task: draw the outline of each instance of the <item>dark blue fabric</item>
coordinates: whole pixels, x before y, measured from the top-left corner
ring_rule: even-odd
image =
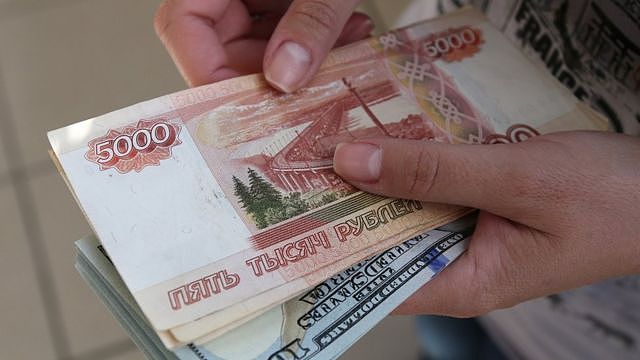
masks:
[[[417,322],[418,334],[423,353],[425,359],[442,360],[486,359],[497,360],[502,360],[506,358],[486,333],[475,319],[462,319],[438,316],[417,316]]]

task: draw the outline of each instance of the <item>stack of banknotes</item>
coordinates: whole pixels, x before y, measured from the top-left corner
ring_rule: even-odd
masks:
[[[584,106],[542,69],[531,63],[478,12],[468,9],[333,50],[310,85],[294,94],[281,94],[270,88],[261,75],[249,75],[165,96],[49,132],[49,137],[59,169],[97,236],[78,241],[78,269],[148,355],[200,359],[300,359],[337,357],[421,285],[461,253],[470,230],[466,220],[453,223],[474,210],[459,207],[383,197],[359,191],[338,177],[332,170],[332,157],[337,143],[382,136],[428,141],[467,144],[498,144],[518,142],[548,132],[576,129],[606,130],[607,122]]]
[[[331,359],[339,356],[394,309],[464,251],[476,217],[470,215],[445,226],[420,235],[350,267],[335,275],[299,296],[274,307],[257,317],[213,339],[168,350],[148,321],[97,239],[92,236],[76,241],[76,268],[86,281],[128,333],[137,346],[151,359],[211,360],[226,359]]]

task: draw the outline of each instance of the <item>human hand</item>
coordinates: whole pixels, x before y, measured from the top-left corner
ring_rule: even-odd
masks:
[[[462,317],[477,316],[493,310],[512,306],[523,301],[618,276],[640,273],[640,151],[640,139],[618,134],[593,132],[565,132],[536,137],[521,143],[492,145],[457,145],[385,138],[364,140],[339,146],[334,155],[334,170],[346,180],[365,191],[396,197],[473,207],[481,210],[467,252],[400,306],[396,312],[402,314],[438,314]]]
[[[275,87],[286,92],[294,91],[308,82],[316,72],[331,48],[366,38],[373,29],[373,23],[366,15],[352,12],[360,0],[275,0],[271,1],[249,0],[165,0],[158,9],[154,23],[156,31],[183,76],[190,86],[197,86],[246,74],[264,71],[267,80]]]

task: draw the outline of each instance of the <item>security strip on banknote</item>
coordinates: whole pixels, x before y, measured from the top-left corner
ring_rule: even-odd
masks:
[[[148,322],[95,237],[88,237],[76,242],[77,255],[76,266],[79,272],[148,357],[155,359],[180,359],[207,360],[230,359],[327,359],[339,356],[394,309],[462,253],[473,229],[475,216],[468,216],[455,222],[415,237],[357,264],[330,278],[295,298],[273,308],[262,315],[207,343],[199,345],[192,344],[170,351],[165,348]]]

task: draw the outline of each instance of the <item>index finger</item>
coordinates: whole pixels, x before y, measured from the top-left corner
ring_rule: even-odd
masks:
[[[224,48],[225,42],[238,37],[245,33],[249,32],[251,19],[245,7],[241,2],[234,0],[215,0],[209,1],[187,0],[166,0],[160,6],[153,21],[156,32],[168,51],[183,76],[190,86],[195,86],[221,80],[237,75],[238,71],[231,62]],[[219,26],[223,21],[225,26]]]
[[[275,30],[270,40],[265,53],[264,64],[265,78],[275,87],[284,92],[293,92],[306,84],[315,74],[326,56],[335,43],[360,0],[294,0]],[[363,23],[363,28],[369,28],[371,24]]]

